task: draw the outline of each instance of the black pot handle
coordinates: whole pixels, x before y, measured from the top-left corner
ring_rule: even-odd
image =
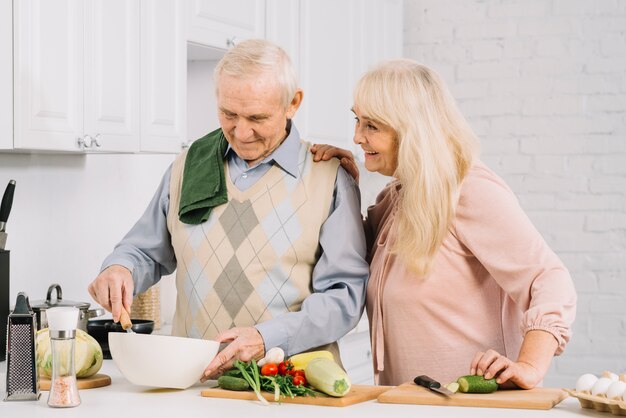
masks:
[[[51,298],[53,289],[54,290],[56,290],[56,297],[57,301],[61,301],[62,299],[62,290],[60,285],[55,283],[55,284],[50,285],[47,291],[46,301],[49,305],[51,302]]]

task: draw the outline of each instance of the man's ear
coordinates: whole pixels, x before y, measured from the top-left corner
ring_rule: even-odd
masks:
[[[287,108],[287,119],[293,119],[293,118],[295,114],[302,102],[303,96],[303,92],[300,88],[295,92],[294,96],[291,101]]]

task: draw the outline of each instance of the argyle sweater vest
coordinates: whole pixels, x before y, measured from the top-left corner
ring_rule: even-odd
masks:
[[[299,177],[295,178],[275,165],[256,183],[243,192],[233,185],[228,172],[228,162],[224,163],[228,194],[228,202],[213,209],[208,220],[200,225],[183,224],[177,217],[186,152],[182,153],[173,164],[170,185],[170,204],[167,220],[177,261],[176,285],[177,299],[172,335],[209,339],[230,328],[252,326],[290,311],[298,311],[304,299],[312,292],[311,279],[313,269],[320,255],[319,236],[321,227],[329,214],[339,162],[336,158],[326,162],[313,162],[309,144],[303,142],[298,157]]]

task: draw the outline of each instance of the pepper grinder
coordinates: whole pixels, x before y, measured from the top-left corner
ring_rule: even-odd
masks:
[[[51,338],[52,364],[52,372],[51,385],[48,400],[48,406],[58,408],[76,407],[81,403],[76,380],[75,363],[74,349],[75,351],[75,340],[76,330],[79,314],[78,308],[70,307],[57,307],[48,309],[46,313],[48,321],[50,340]]]

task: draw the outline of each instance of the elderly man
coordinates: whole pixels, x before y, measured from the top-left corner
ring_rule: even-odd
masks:
[[[204,377],[214,376],[229,368],[235,358],[245,361],[261,358],[267,348],[280,347],[291,355],[325,345],[336,351],[335,341],[355,326],[363,311],[365,287],[369,271],[365,256],[365,239],[361,223],[359,190],[353,179],[333,160],[314,164],[309,144],[302,141],[292,120],[302,101],[303,93],[297,86],[295,72],[285,51],[268,41],[250,40],[240,43],[226,54],[216,67],[215,80],[220,128],[195,142],[188,151],[181,154],[167,171],[155,195],[144,214],[104,262],[101,273],[89,286],[90,294],[118,320],[123,307],[130,311],[133,294],[142,292],[176,269],[177,302],[173,326],[174,335],[230,342],[205,369]]]

